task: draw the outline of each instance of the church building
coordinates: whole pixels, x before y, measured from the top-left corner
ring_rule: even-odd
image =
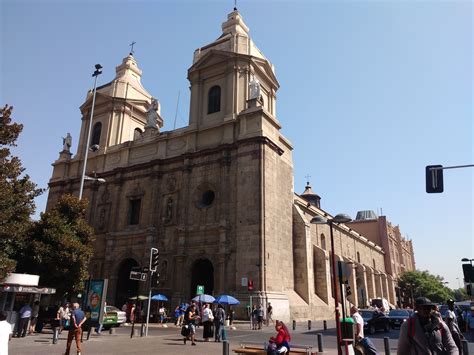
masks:
[[[189,123],[185,127],[170,131],[160,131],[163,125],[158,98],[154,98],[141,84],[142,71],[131,53],[116,67],[116,76],[111,82],[97,88],[89,147],[86,147],[93,93],[89,92],[81,108],[82,123],[77,152],[74,156],[65,148],[56,162],[49,184],[48,209],[65,193],[78,194],[86,149],[89,149],[85,174],[93,178],[84,184],[84,196],[90,202],[86,217],[96,232],[95,251],[90,267],[91,277],[109,279],[107,302],[120,306],[130,297],[147,293],[147,284],[129,279],[130,269],[149,265],[150,247],[159,249],[159,285],[154,291],[168,296],[171,308],[194,297],[198,285],[203,285],[206,295],[231,294],[241,301],[236,314],[242,316],[249,302],[265,305],[272,302],[275,319],[331,319],[335,311],[331,283],[330,226],[309,223],[314,216],[332,217],[320,207],[320,198],[308,186],[301,196],[293,191],[292,143],[281,134],[281,126],[276,113],[276,94],[279,84],[272,64],[256,46],[240,13],[234,9],[222,25],[222,33],[215,41],[197,49],[187,75],[191,92]],[[348,298],[351,303],[366,306],[372,298],[383,297],[396,305],[396,278],[387,273],[384,249],[347,225],[334,225],[334,242],[337,259],[352,264],[349,282],[353,291]]]

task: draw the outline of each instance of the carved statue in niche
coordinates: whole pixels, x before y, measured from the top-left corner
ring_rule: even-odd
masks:
[[[167,278],[167,273],[168,265],[166,260],[164,260],[161,265],[160,271],[159,272],[161,281],[162,280],[166,280]]]
[[[168,176],[167,183],[167,188],[169,192],[171,192],[175,190],[176,186],[176,179],[173,175],[169,177]]]
[[[99,221],[98,225],[99,229],[104,229],[105,227],[105,222],[106,210],[105,208],[101,208],[99,214]]]
[[[249,99],[255,99],[259,100],[261,97],[261,91],[260,82],[256,78],[253,74],[249,83]]]

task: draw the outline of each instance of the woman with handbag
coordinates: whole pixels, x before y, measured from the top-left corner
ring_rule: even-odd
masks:
[[[212,338],[214,334],[213,333],[213,323],[214,317],[212,311],[209,306],[209,304],[204,304],[203,310],[202,313],[203,333],[203,337],[207,343],[208,341],[209,343],[209,338]]]
[[[192,343],[191,345],[196,345],[195,340],[196,321],[200,318],[199,317],[196,312],[196,306],[193,304],[191,304],[186,311],[184,319],[185,326],[184,324],[182,331],[182,335],[184,336],[184,343],[185,345],[187,340],[190,336]],[[183,335],[187,333],[189,335]]]

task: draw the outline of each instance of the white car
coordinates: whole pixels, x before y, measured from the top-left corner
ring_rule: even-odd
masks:
[[[116,307],[108,305],[106,306],[105,307],[105,311],[103,325],[104,323],[104,328],[109,328],[115,326],[119,326],[124,323],[126,322],[126,312],[122,311]]]

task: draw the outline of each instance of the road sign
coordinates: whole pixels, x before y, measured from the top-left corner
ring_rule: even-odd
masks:
[[[147,274],[145,273],[135,271],[131,271],[130,274],[130,279],[135,280],[142,281],[146,281],[147,279]]]
[[[196,293],[197,295],[201,295],[204,294],[204,286],[202,285],[197,285],[197,289]]]

